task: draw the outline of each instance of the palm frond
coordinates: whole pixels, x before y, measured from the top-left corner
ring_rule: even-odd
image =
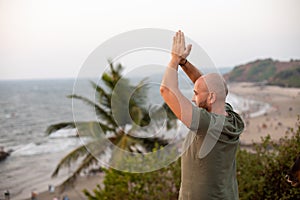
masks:
[[[148,152],[151,152],[158,144],[158,147],[163,147],[169,144],[169,141],[168,140],[161,137],[153,137],[151,138],[134,138],[135,141],[140,144],[144,147],[145,147]],[[129,139],[130,138],[134,136],[128,135]]]
[[[104,138],[96,140],[94,140],[86,145],[86,149],[88,149],[85,154],[80,155],[80,156],[84,156],[85,155],[84,159],[82,160],[80,164],[68,179],[67,179],[60,185],[60,189],[63,190],[67,187],[71,185],[72,186],[74,182],[75,182],[78,175],[80,175],[81,172],[89,167],[93,164],[97,164],[98,162],[98,158],[100,159],[101,156],[104,155],[107,146],[105,146],[106,142]],[[57,171],[56,176],[58,173]],[[81,150],[82,149],[78,150],[81,151]],[[76,154],[75,157],[77,156]]]
[[[97,84],[93,81],[90,81],[90,83],[95,90],[99,93],[101,93],[101,95],[103,95],[107,97],[108,98],[109,98],[109,94],[103,89],[105,88],[103,88]]]
[[[133,97],[132,95],[132,100],[139,106],[141,107],[145,105],[145,101],[147,100],[148,96],[148,94],[149,86],[147,86],[147,82],[146,84],[148,78],[145,78],[143,79],[139,82],[137,86],[134,87],[135,91]]]
[[[79,158],[90,154],[94,156],[96,160],[101,154],[105,153],[103,152],[106,150],[104,149],[108,147],[104,145],[106,144],[105,138],[99,138],[94,140],[84,145],[82,145],[78,147],[69,153],[64,157],[62,158],[54,171],[51,176],[54,177],[56,177],[61,169],[65,167],[70,167],[71,163],[76,162]]]
[[[46,134],[50,135],[52,133],[61,129],[72,128],[76,128],[76,126],[74,122],[61,122],[63,123],[59,123],[48,126],[45,132],[46,132]]]
[[[160,110],[165,110],[165,111],[167,114],[167,130],[169,130],[173,128],[176,128],[177,126],[177,122],[178,118],[176,116],[166,103],[165,103],[161,106]]]
[[[114,121],[112,116],[111,115],[107,110],[105,110],[99,106],[99,105],[85,97],[80,96],[75,94],[67,96],[70,98],[72,98],[82,100],[82,101],[91,106],[94,108],[96,113],[101,119],[107,121],[105,122],[110,123],[114,126],[117,126],[116,122]]]
[[[86,156],[80,164],[80,165],[71,176],[64,181],[59,187],[60,192],[64,192],[67,188],[71,186],[72,187],[74,186],[74,182],[75,182],[78,176],[83,170],[87,168],[94,163],[97,163],[97,159],[91,154],[87,154]]]
[[[106,86],[108,86],[108,88],[112,91],[115,85],[113,79],[109,74],[105,72],[105,74],[104,72],[101,79]]]
[[[90,136],[95,139],[103,138],[104,134],[105,134],[109,131],[115,131],[115,128],[101,123],[102,122],[93,121],[90,121],[86,122],[76,122],[76,127],[79,133],[79,136]]]
[[[61,169],[65,167],[70,167],[70,164],[73,162],[77,161],[78,158],[82,156],[83,156],[88,153],[88,152],[85,145],[81,145],[83,146],[80,146],[69,153],[64,157],[62,158],[56,167],[54,171],[51,176],[54,177],[56,177]]]
[[[123,68],[121,64],[120,63],[115,66],[114,67],[113,62],[110,62],[110,72],[112,76],[114,84],[114,85],[118,82],[121,77],[121,75]]]
[[[94,121],[89,121],[87,122],[66,122],[55,124],[48,126],[48,127],[45,132],[49,135],[56,131],[63,129],[76,128],[77,128],[78,134],[80,136],[88,136],[99,137],[101,134],[102,133],[104,134],[109,131],[113,131],[116,129],[113,126],[104,124],[100,122]]]
[[[95,94],[100,104],[106,106],[104,107],[110,108],[111,106],[111,95],[108,94],[104,89],[104,88],[96,84],[95,82],[91,81],[90,82],[92,86],[96,91],[96,93]]]

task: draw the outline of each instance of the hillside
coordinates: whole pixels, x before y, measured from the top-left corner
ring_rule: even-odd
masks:
[[[277,85],[287,87],[300,87],[300,60],[291,60],[288,62],[283,62],[275,60],[269,59],[264,59],[262,60],[258,60],[234,67],[234,69],[228,73],[224,75],[225,79],[230,82],[265,82],[271,85]]]

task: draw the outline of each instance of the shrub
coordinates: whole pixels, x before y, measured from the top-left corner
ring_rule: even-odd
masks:
[[[244,150],[239,150],[237,154],[237,175],[239,186],[240,200],[247,199],[247,200],[256,199],[283,199],[300,199],[300,188],[294,188],[285,181],[285,176],[292,165],[295,158],[300,150],[300,122],[299,117],[296,126],[296,130],[290,129],[287,131],[285,136],[276,142],[272,141],[270,136],[263,138],[261,144],[254,144],[255,153],[248,152]]]
[[[164,199],[168,199],[172,200],[178,199],[178,194],[180,186],[180,159],[179,159],[167,167],[161,169],[156,171],[145,173],[133,173],[123,172],[112,169],[105,169],[105,174],[106,173],[104,182],[105,186],[103,189],[100,185],[97,185],[97,188],[93,190],[94,194],[90,194],[87,190],[83,191],[89,200],[129,200],[144,199],[151,200]]]

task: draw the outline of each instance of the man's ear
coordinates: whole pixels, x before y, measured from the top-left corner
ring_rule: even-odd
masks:
[[[213,104],[216,100],[217,96],[216,98],[216,93],[212,92],[210,94],[209,92],[208,100],[210,104]]]

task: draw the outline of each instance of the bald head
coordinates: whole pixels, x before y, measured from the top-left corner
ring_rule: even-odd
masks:
[[[228,93],[228,90],[227,85],[225,81],[221,75],[217,73],[212,73],[204,75],[200,77],[199,77],[195,83],[195,88],[200,91],[204,91],[205,90],[207,92],[216,94],[217,99],[215,100],[220,101],[225,101],[225,99]]]

